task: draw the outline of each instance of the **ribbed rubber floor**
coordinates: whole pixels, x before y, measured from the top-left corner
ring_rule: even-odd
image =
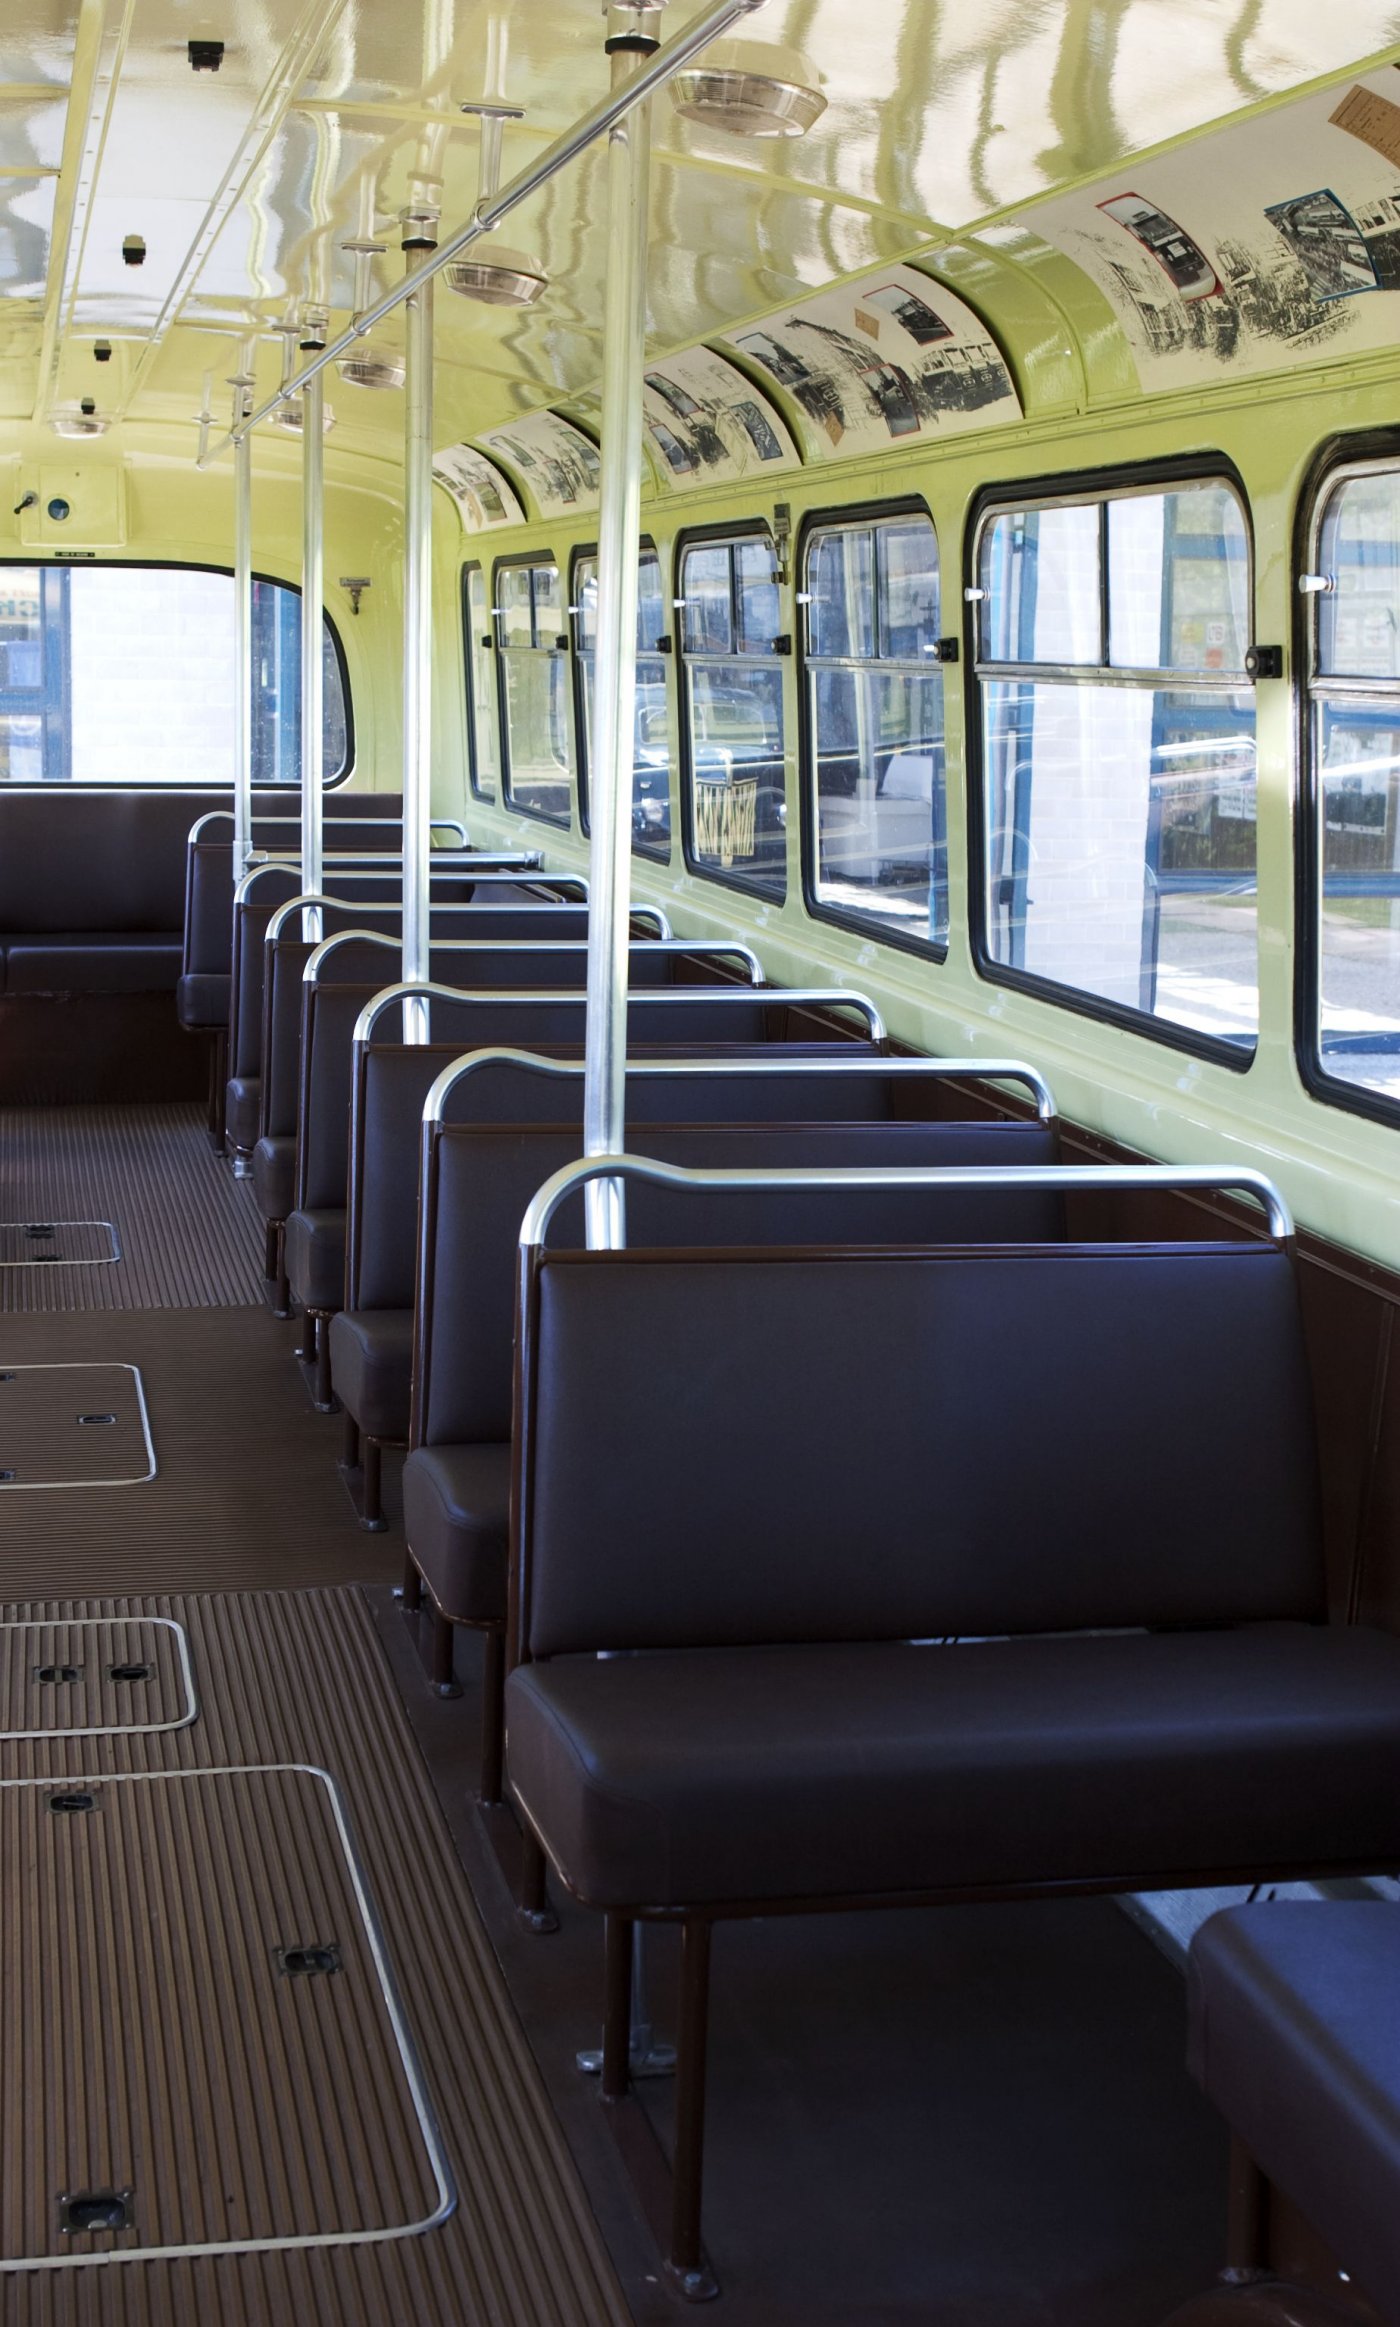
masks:
[[[344,1591],[7,1608],[10,1619],[166,1614],[188,1626],[202,1706],[195,1726],[164,1734],[0,1744],[0,1778],[50,1781],[1,1824],[10,1945],[30,1952],[0,1983],[0,2049],[4,2055],[3,2260],[27,2239],[114,2254],[96,2267],[19,2271],[0,2278],[0,2313],[8,2327],[553,2327],[625,2327],[627,2313],[443,1825],[360,1595]],[[398,2218],[432,2188],[357,1936],[329,1828],[307,1792],[272,1805],[262,1783],[168,1782],[147,1869],[125,1773],[214,1770],[272,1763],[327,1768],[339,1786],[458,2200],[441,2226],[381,2243],[117,2262],[128,2232],[54,2236],[58,2201],[91,2173],[129,2186],[137,2240],[151,2221],[290,2220],[294,2206]],[[348,1950],[341,1973],[280,1984],[256,1960],[271,1930],[299,1913],[329,1915]],[[53,1791],[94,1793],[93,1810],[42,1814],[63,1828],[20,1836]],[[134,2042],[117,2034],[161,1987],[169,1980],[168,2012]],[[254,2122],[261,2104],[275,2112],[262,2143],[238,2145],[231,2116]],[[146,2130],[128,2173],[113,2126],[139,2122]],[[76,2011],[57,2009],[58,1992],[84,1969],[87,1983]],[[205,1969],[204,1989],[180,1990],[188,1944]],[[360,2185],[351,2193],[325,2170],[336,2147]],[[287,2012],[321,2019],[288,2042]],[[40,1937],[57,1910],[56,1945],[46,1953]],[[35,1865],[55,1875],[36,1898]],[[231,1975],[239,2029],[227,2026]]]
[[[122,1254],[116,1264],[0,1266],[0,1312],[245,1306],[261,1301],[262,1231],[249,1183],[234,1181],[230,1167],[209,1148],[199,1106],[174,1102],[168,1105],[0,1108],[0,1223],[111,1222]]]
[[[58,1577],[69,1592],[254,1589],[398,1581],[403,1565],[403,1536],[397,1523],[398,1461],[385,1463],[386,1508],[394,1522],[389,1532],[372,1536],[359,1529],[336,1467],[342,1425],[312,1410],[292,1354],[295,1328],[275,1321],[259,1308],[16,1316],[0,1319],[0,1370],[45,1363],[126,1364],[141,1369],[158,1474],[148,1485],[22,1493],[0,1486],[0,1579],[15,1596],[43,1594]],[[73,1429],[88,1456],[117,1434],[108,1427]],[[73,1373],[71,1383],[98,1378]]]

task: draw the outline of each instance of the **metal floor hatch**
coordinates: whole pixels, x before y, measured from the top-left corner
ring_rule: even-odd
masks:
[[[397,1997],[379,1925],[334,1779],[317,1768],[287,1765],[0,1780],[0,1854],[8,1910],[0,1931],[0,2009],[8,2125],[0,2156],[0,2271],[75,2271],[162,2258],[361,2244],[408,2236],[446,2217],[456,2196]]]
[[[186,1727],[196,1719],[198,1710],[192,1660],[185,1628],[168,1617],[97,1617],[66,1621],[27,1620],[0,1624],[0,1741],[160,1733]]]
[[[156,1476],[156,1463],[141,1375],[137,1367],[123,1363],[0,1366],[0,1492],[144,1484]]]
[[[68,1267],[116,1264],[122,1258],[116,1227],[108,1221],[40,1219],[23,1222],[0,1222],[0,1268]]]

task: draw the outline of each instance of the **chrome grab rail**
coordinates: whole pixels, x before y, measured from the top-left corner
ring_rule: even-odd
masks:
[[[698,986],[630,990],[629,1009],[659,1004],[695,1004],[760,999],[772,1007],[790,1004],[850,1007],[865,1015],[873,1044],[886,1040],[884,1025],[873,1002],[866,996],[844,989],[800,989],[726,984],[718,987]],[[404,981],[386,988],[363,1008],[354,1030],[355,1042],[369,1041],[375,1016],[403,999],[425,997],[485,1004],[525,1005],[532,1004],[586,1004],[584,988],[560,990],[524,989],[462,989],[430,981]],[[869,1068],[872,1054],[864,1051],[857,1062]],[[810,1068],[815,1061],[794,1062],[794,1072],[802,1063]],[[881,1068],[889,1062],[881,1055]]]
[[[766,988],[758,958],[746,944],[728,942],[697,946],[692,940],[670,938],[632,938],[628,947],[643,949],[648,956],[663,955],[689,958],[701,954],[740,959],[751,972],[748,982],[737,990],[775,992],[782,990]],[[504,953],[529,952],[555,956],[587,956],[588,940],[580,938],[533,938],[493,939],[489,937],[443,938],[434,942],[433,951],[470,954],[488,949]],[[313,968],[339,944],[367,938],[393,943],[384,932],[351,929],[334,933],[322,941],[308,961],[304,975],[313,982]],[[472,912],[472,905],[455,907],[448,905],[434,910]],[[412,986],[414,999],[427,981],[403,981]]]
[[[265,932],[266,942],[280,937],[292,908],[308,907],[350,909],[358,903],[361,909],[371,909],[392,917],[402,914],[402,902],[397,896],[365,901],[327,893],[302,892],[275,908]],[[506,913],[532,909],[545,913],[556,910],[577,911],[582,901],[553,899],[540,901],[538,907],[521,907],[482,905],[475,900],[440,899],[432,904],[433,915],[460,914],[477,917],[495,912]],[[386,932],[353,928],[332,934],[325,944],[341,937],[386,937]],[[515,885],[514,874],[484,875],[485,880],[498,880],[504,885]],[[439,943],[467,942],[443,939]]]
[[[671,1165],[651,1158],[622,1154],[582,1159],[555,1172],[535,1194],[523,1218],[519,1241],[522,1252],[542,1245],[556,1209],[590,1181],[602,1177],[638,1179],[683,1190],[771,1188],[950,1189],[1044,1189],[1101,1192],[1107,1189],[1164,1192],[1202,1191],[1244,1193],[1254,1196],[1265,1211],[1271,1236],[1282,1247],[1289,1248],[1295,1228],[1289,1206],[1272,1181],[1254,1169],[1199,1166],[957,1166],[758,1169],[699,1169]]]
[[[440,851],[431,872],[471,878],[474,886],[518,886],[536,882],[554,889],[576,888],[582,894],[572,898],[554,897],[546,901],[587,904],[587,884],[580,876],[543,873],[536,858],[529,861],[489,854],[465,859]],[[380,852],[332,852],[323,863],[335,868],[337,881],[342,884],[363,880],[384,879],[400,870],[401,857]],[[300,853],[276,854],[256,851],[254,860],[234,889],[234,905],[244,902],[252,886],[261,876],[301,872]],[[324,898],[324,902],[351,902],[344,898]]]
[[[1057,1113],[1050,1088],[1038,1071],[1020,1061],[955,1058],[872,1058],[862,1055],[852,1059],[786,1060],[780,1056],[736,1059],[639,1059],[627,1061],[626,1078],[672,1079],[729,1076],[776,1078],[803,1075],[846,1077],[854,1075],[908,1079],[944,1079],[963,1076],[1025,1083],[1035,1096],[1037,1120],[1053,1126]],[[582,1078],[585,1070],[582,1061],[563,1060],[519,1049],[497,1045],[464,1054],[441,1072],[428,1094],[423,1117],[425,1127],[441,1128],[442,1110],[453,1087],[462,1078],[487,1066],[507,1064],[549,1076]]]
[[[398,817],[337,817],[332,806],[328,821],[371,831],[382,829],[401,832],[402,820]],[[198,840],[205,826],[222,820],[232,824],[234,819],[232,809],[219,808],[206,811],[197,819],[187,835],[187,842]],[[460,849],[470,848],[468,829],[461,820],[452,818],[433,818],[430,830],[447,832],[455,836]],[[259,826],[284,825],[290,830],[300,831],[300,816],[271,815],[255,811],[252,821]]]

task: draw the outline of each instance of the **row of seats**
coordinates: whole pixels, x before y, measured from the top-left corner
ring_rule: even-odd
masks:
[[[1031,1120],[928,1119],[930,1090],[968,1087],[968,1063],[895,1060],[812,998],[748,989],[639,992],[630,1008],[624,1252],[585,1250],[579,998],[531,933],[537,906],[520,905],[523,929],[435,957],[427,1044],[400,1039],[401,990],[376,986],[394,934],[335,932],[296,964],[296,1078],[284,1257],[299,1300],[320,1313],[320,1402],[339,1394],[372,1523],[381,1448],[406,1439],[407,1607],[431,1610],[432,1677],[450,1690],[455,1627],[486,1636],[481,1795],[514,1803],[526,1829],[525,1917],[545,1930],[544,1860],[606,1928],[605,2095],[626,2099],[633,1929],[663,1919],[684,1931],[670,2272],[688,2295],[714,2290],[701,2239],[705,2026],[713,1926],[739,1915],[1343,1874],[1393,1863],[1400,1742],[1400,1642],[1326,1622],[1309,1388],[1287,1239],[1083,1242],[1046,1097]],[[1193,1967],[1193,2065],[1253,2153],[1357,2268],[1378,2308],[1269,2279],[1261,2240],[1181,2327],[1400,2317],[1400,2261],[1374,2232],[1393,2152],[1361,2010],[1339,2020],[1321,1933],[1337,1910],[1267,1908],[1208,1924]],[[1386,1909],[1364,1908],[1347,1964],[1382,1985]],[[725,965],[663,949],[653,959],[712,976]],[[448,986],[469,958],[474,992]]]

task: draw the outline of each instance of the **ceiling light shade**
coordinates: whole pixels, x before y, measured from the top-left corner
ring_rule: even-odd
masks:
[[[367,347],[343,359],[338,366],[341,378],[352,384],[369,389],[390,390],[403,388],[406,375],[405,357],[400,353],[392,350],[377,350]]]
[[[281,402],[268,417],[266,425],[300,437],[303,427],[303,403],[301,397],[292,397]],[[334,425],[334,412],[328,404],[323,409],[323,434],[328,434]]]
[[[110,424],[107,416],[75,409],[60,409],[51,416],[49,424],[52,432],[61,437],[79,439],[96,437],[106,432]]]
[[[811,70],[797,51],[755,42],[723,41],[714,43],[698,63],[676,74],[669,85],[676,110],[684,117],[731,134],[749,137],[793,137],[810,129],[826,108],[826,100],[812,84]]]
[[[548,279],[533,259],[503,244],[481,243],[472,245],[462,259],[447,264],[442,271],[449,287],[458,294],[488,305],[518,308],[534,304],[546,288]]]

